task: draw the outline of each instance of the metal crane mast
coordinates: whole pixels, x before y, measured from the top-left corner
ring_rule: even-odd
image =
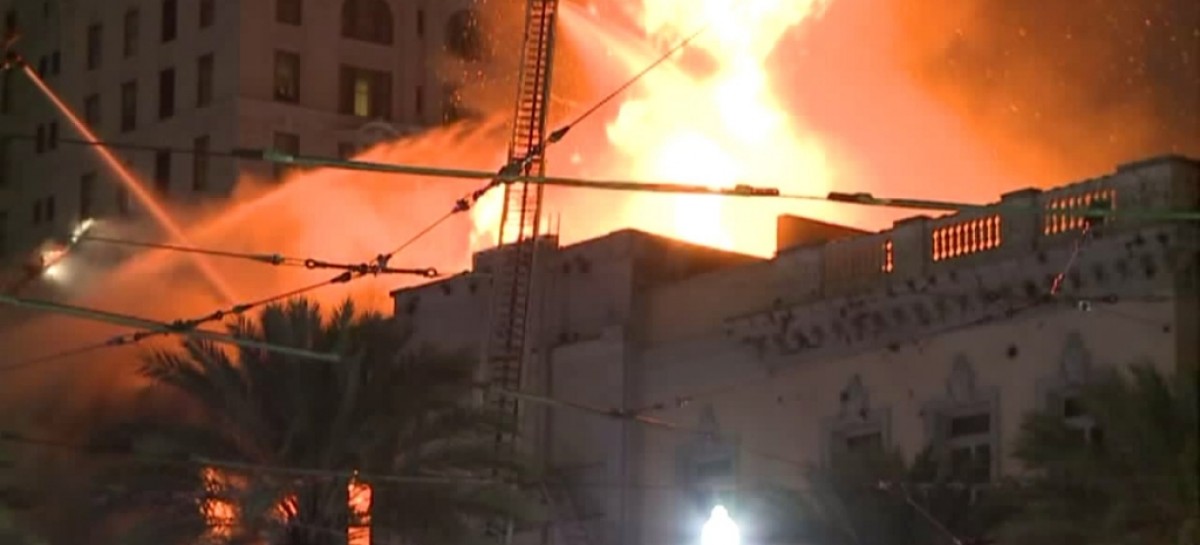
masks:
[[[495,271],[489,331],[485,352],[485,367],[493,388],[489,402],[504,414],[515,430],[520,420],[518,401],[502,392],[521,390],[532,292],[535,253],[539,235],[543,188],[542,184],[523,182],[504,183],[504,202],[499,231],[500,263]],[[539,176],[545,175],[544,154],[558,0],[527,0],[525,25],[515,113],[508,153],[507,171],[520,170],[521,174]],[[503,432],[496,437],[496,448],[502,453],[511,453],[515,447],[515,436]]]

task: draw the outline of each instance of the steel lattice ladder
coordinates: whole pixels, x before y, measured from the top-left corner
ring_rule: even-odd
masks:
[[[505,416],[514,431],[519,427],[521,415],[517,400],[501,392],[521,390],[535,261],[539,234],[543,187],[538,183],[517,182],[504,184],[504,204],[501,217],[499,261],[494,278],[489,332],[485,352],[485,368],[494,391],[490,392],[487,401]],[[545,172],[544,148],[552,71],[554,39],[558,0],[528,0],[516,105],[508,154],[507,171],[516,170],[525,175],[543,176]],[[510,456],[515,451],[515,436],[503,433],[496,436],[497,453]],[[503,533],[505,543],[512,536],[511,522],[503,529],[489,527],[489,534]]]

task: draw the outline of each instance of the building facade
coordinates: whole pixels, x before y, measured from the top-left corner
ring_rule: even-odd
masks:
[[[788,243],[769,261],[723,253],[628,230],[560,249],[549,239],[539,254],[535,316],[524,391],[597,409],[593,412],[529,401],[524,404],[529,451],[546,461],[557,524],[546,534],[563,545],[676,544],[694,540],[716,494],[724,494],[747,533],[753,533],[756,513],[735,511],[740,493],[775,485],[803,490],[805,469],[857,448],[898,448],[909,457],[930,448],[945,473],[962,482],[982,484],[1021,471],[1009,454],[1023,415],[1035,410],[1056,410],[1086,434],[1095,433],[1076,403],[1079,387],[1101,370],[1145,361],[1165,369],[1197,360],[1200,271],[1196,225],[1138,211],[1199,209],[1200,161],[1166,157],[1124,166],[1110,175],[1050,190],[1026,190],[1005,194],[997,204],[942,217],[914,217],[879,233],[864,233],[798,218],[780,218],[780,238]],[[396,316],[412,324],[419,338],[447,346],[479,351],[486,333],[490,265],[502,249],[478,254],[472,274],[394,293]],[[1092,205],[1114,207],[1119,215],[1093,223],[1061,211]],[[671,423],[676,429],[602,414],[607,410],[634,411]]]
[[[477,20],[469,0],[119,0],[0,0],[5,36],[19,36],[12,46],[102,140],[145,146],[142,150],[120,149],[116,154],[151,188],[170,202],[190,202],[228,195],[241,175],[280,179],[287,173],[270,165],[234,160],[226,155],[208,156],[204,152],[228,152],[236,147],[271,148],[308,154],[347,156],[369,144],[409,133],[459,116],[455,83],[436,68],[445,54],[469,61],[478,58]],[[0,74],[0,125],[6,138],[0,141],[0,256],[22,256],[45,239],[65,236],[82,217],[138,214],[137,207],[110,170],[86,147],[69,143],[81,137],[20,70],[10,69]]]

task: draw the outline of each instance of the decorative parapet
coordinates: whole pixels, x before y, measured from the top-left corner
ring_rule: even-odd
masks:
[[[1195,183],[1200,177],[1200,165],[1193,161],[1165,159],[1127,167],[1107,177],[1046,191],[1032,189],[1007,193],[998,204],[939,218],[916,217],[903,220],[887,231],[784,252],[774,260],[779,269],[801,265],[821,271],[817,290],[783,286],[772,310],[726,319],[726,333],[765,356],[862,350],[866,344],[890,345],[960,327],[1008,317],[1028,307],[1069,304],[1087,297],[1095,299],[1170,288],[1169,276],[1190,262],[1176,257],[1186,237],[1175,226],[1140,218],[1102,222],[1104,236],[1091,240],[1076,261],[1069,258],[1085,223],[1068,209],[1083,209],[1100,202],[1140,208],[1177,208],[1190,206],[1186,199],[1195,197]],[[1064,295],[1051,301],[1049,294],[1054,277],[1065,272]],[[800,281],[801,276],[778,270],[778,277]]]

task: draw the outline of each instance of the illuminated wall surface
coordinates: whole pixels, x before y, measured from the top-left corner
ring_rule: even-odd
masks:
[[[9,0],[0,2],[0,13],[12,13],[21,38],[14,45],[29,64],[103,140],[147,146],[143,151],[116,151],[133,173],[175,206],[194,205],[230,195],[239,178],[269,179],[282,173],[270,165],[235,161],[219,156],[200,162],[187,153],[160,159],[153,148],[225,152],[236,147],[273,147],[301,153],[338,156],[442,122],[448,105],[445,89],[455,83],[437,70],[435,56],[442,54],[448,22],[470,4],[466,1],[392,2],[388,17],[358,18],[347,36],[340,24],[342,2],[301,2],[302,10],[276,9],[276,2],[215,2],[211,20],[202,22],[198,1],[178,1],[173,32],[167,33],[161,1],[136,2]],[[0,255],[10,259],[46,239],[69,231],[84,211],[99,218],[136,215],[140,207],[115,183],[110,168],[93,160],[93,150],[63,142],[80,137],[18,70],[4,74],[0,126],[4,133],[22,135],[6,142],[0,161],[0,211],[4,216]]]
[[[674,543],[693,538],[712,508],[696,492],[771,484],[802,486],[801,465],[822,462],[844,450],[876,445],[897,446],[910,455],[936,440],[948,448],[963,480],[985,482],[1018,469],[1005,454],[1025,412],[1054,406],[1086,428],[1086,416],[1072,414],[1074,388],[1101,367],[1148,361],[1168,369],[1197,351],[1196,227],[1157,219],[1115,219],[1098,224],[1071,260],[1085,224],[1056,212],[1102,197],[1126,212],[1147,209],[1196,209],[1200,163],[1166,157],[1121,167],[1113,174],[1054,189],[1012,192],[985,209],[936,218],[912,217],[883,232],[860,234],[782,217],[781,232],[810,233],[810,239],[795,238],[772,259],[747,258],[628,230],[558,249],[549,240],[538,273],[543,296],[534,310],[536,342],[527,369],[527,390],[598,407],[662,407],[652,415],[685,426],[716,431],[732,441],[712,443],[688,435],[584,413],[526,405],[531,442],[548,447],[551,465],[570,487],[577,516],[603,514],[582,527],[598,543]],[[463,346],[477,346],[484,334],[494,250],[476,255],[474,274],[393,293],[397,317],[413,322],[420,337]],[[1048,298],[1055,276],[1065,271],[1057,298]],[[752,535],[753,521],[737,520],[746,535]]]

